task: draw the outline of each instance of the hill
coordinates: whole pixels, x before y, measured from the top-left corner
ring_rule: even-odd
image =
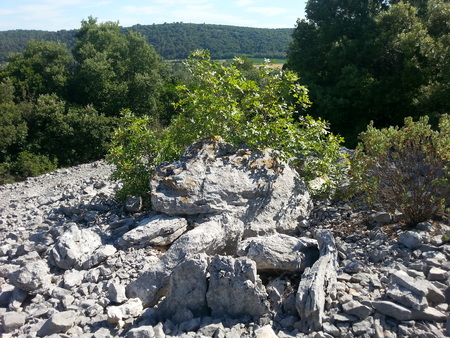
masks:
[[[122,29],[129,29],[142,33],[155,48],[158,53],[166,59],[182,59],[187,57],[192,50],[199,49],[209,49],[213,59],[229,58],[239,55],[246,55],[252,57],[265,57],[273,59],[285,58],[287,47],[291,40],[292,29],[286,28],[278,29],[256,28],[207,24],[175,23],[164,23],[166,24],[138,25]],[[62,30],[55,32],[35,30],[12,30],[0,32],[0,62],[6,62],[10,53],[21,52],[29,40],[58,40],[72,47],[75,41],[74,37],[76,30]]]

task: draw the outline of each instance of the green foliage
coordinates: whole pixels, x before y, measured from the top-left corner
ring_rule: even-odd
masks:
[[[151,113],[157,113],[159,100],[163,86],[162,74],[163,70],[162,60],[156,53],[153,47],[147,43],[142,35],[132,31],[122,34],[118,23],[108,22],[99,24],[91,16],[87,21],[83,21],[81,29],[76,34],[77,41],[74,47],[73,52],[77,65],[75,72],[72,100],[81,105],[93,105],[95,109],[104,113],[108,116],[117,116],[122,109],[129,108],[138,114]]]
[[[57,158],[60,165],[67,166],[98,159],[105,155],[111,132],[114,125],[114,119],[105,117],[104,115],[98,113],[93,107],[89,106],[83,108],[79,107],[68,107],[65,101],[61,100],[55,95],[41,95],[37,100],[36,104],[28,105],[28,110],[25,116],[29,130],[27,140],[27,148],[34,152]]]
[[[57,159],[50,160],[47,156],[43,155],[35,154],[28,151],[24,151],[19,154],[17,159],[12,165],[12,171],[16,177],[24,178],[37,176],[48,172],[56,170],[57,166]]]
[[[293,35],[293,40],[288,51],[288,67],[298,73],[311,93],[311,98],[314,103],[310,114],[315,117],[319,116],[330,122],[332,130],[344,136],[349,147],[356,146],[358,133],[364,130],[372,119],[376,127],[387,127],[391,125],[400,125],[406,116],[417,118],[427,112],[434,123],[440,114],[450,112],[450,56],[449,52],[450,32],[448,24],[450,20],[450,2],[443,0],[413,1],[384,1],[378,0],[344,1],[309,0],[306,9],[307,19],[299,20]]]
[[[69,77],[71,58],[67,47],[62,43],[50,41],[30,41],[23,52],[15,54],[10,56],[10,62],[0,74],[0,79],[10,78],[15,88],[15,94],[16,100],[33,100],[42,94],[50,94],[54,93],[60,96],[65,96],[65,90]]]
[[[10,80],[6,80],[5,82],[0,83],[0,162],[5,161],[7,156],[11,151],[14,146],[17,146],[24,142],[28,129],[25,121],[23,120],[21,112],[19,108],[14,102],[14,88]]]
[[[394,127],[379,129],[370,124],[365,132],[360,135],[361,141],[351,162],[351,176],[353,189],[367,194],[369,201],[384,204],[387,208],[400,210],[404,215],[407,223],[413,224],[430,219],[450,203],[450,197],[447,192],[450,179],[449,165],[450,161],[450,115],[441,115],[438,131],[432,130],[427,116],[422,117],[415,123],[412,118],[406,118],[402,128]]]
[[[247,147],[270,148],[278,150],[284,159],[295,157],[301,161],[307,179],[313,179],[320,176],[326,179],[331,186],[343,172],[337,163],[340,157],[339,144],[342,140],[329,132],[327,124],[320,120],[315,120],[308,116],[297,116],[296,106],[306,108],[310,105],[306,88],[297,83],[298,79],[294,73],[265,67],[259,69],[259,83],[246,79],[241,71],[234,64],[228,67],[211,61],[208,51],[195,51],[185,64],[192,75],[191,81],[177,87],[181,98],[177,105],[182,112],[172,119],[170,125],[163,130],[153,127],[154,121],[145,117],[135,117],[130,112],[125,113],[121,127],[116,130],[109,158],[116,166],[115,178],[122,180],[124,184],[124,194],[144,195],[148,190],[148,180],[156,165],[163,161],[173,161],[192,143],[203,138],[221,136],[226,141],[238,146]],[[241,62],[237,58],[235,63]]]

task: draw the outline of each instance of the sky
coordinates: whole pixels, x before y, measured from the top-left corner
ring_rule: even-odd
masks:
[[[53,31],[65,29],[77,29],[81,27],[81,21],[86,19],[90,16],[97,18],[99,23],[108,21],[119,22],[119,26],[128,27],[138,24],[144,25],[179,22],[190,23],[203,23],[265,28],[294,28],[298,18],[303,18],[306,0],[231,0],[227,1],[219,0],[130,0],[124,1],[112,0],[0,0],[0,31],[19,29],[31,29]]]

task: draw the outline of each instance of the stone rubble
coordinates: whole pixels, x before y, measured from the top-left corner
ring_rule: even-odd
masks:
[[[236,149],[220,141],[209,141],[192,145],[178,162],[161,165],[151,183],[154,211],[141,212],[141,200],[133,198],[123,205],[114,200],[114,192],[121,186],[109,179],[113,168],[101,161],[60,170],[22,182],[0,186],[0,334],[4,337],[268,337],[441,337],[450,336],[450,243],[445,241],[450,226],[438,221],[422,222],[413,230],[401,226],[399,214],[392,215],[383,210],[372,210],[342,202],[312,201],[301,179],[284,163],[274,159],[270,152]]]

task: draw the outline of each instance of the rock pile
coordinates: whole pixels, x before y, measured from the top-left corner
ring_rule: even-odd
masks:
[[[118,185],[108,180],[113,168],[101,162],[61,170],[23,182],[0,187],[0,331],[3,337],[111,337],[116,336],[139,337],[378,337],[443,336],[450,333],[449,309],[450,297],[450,246],[442,235],[448,228],[442,223],[421,223],[414,229],[404,229],[395,221],[399,216],[350,206],[341,202],[313,204],[303,180],[285,163],[276,159],[271,151],[236,149],[218,139],[192,144],[178,162],[161,164],[151,182],[153,211],[141,213],[138,199],[132,199],[123,206],[112,198]]]

